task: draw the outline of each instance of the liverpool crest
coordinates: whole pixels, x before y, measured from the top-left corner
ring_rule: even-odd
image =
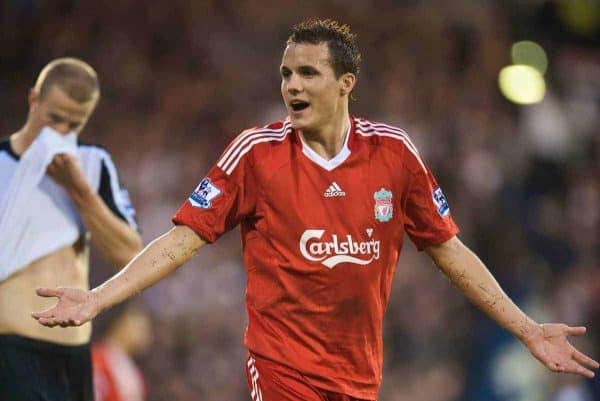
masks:
[[[374,208],[375,217],[377,221],[383,222],[387,222],[391,220],[393,215],[392,192],[382,188],[373,194],[373,197],[375,201]]]

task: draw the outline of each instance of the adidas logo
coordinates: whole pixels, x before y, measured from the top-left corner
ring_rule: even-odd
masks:
[[[324,193],[324,197],[339,197],[346,196],[346,194],[336,182],[333,182],[326,190]]]

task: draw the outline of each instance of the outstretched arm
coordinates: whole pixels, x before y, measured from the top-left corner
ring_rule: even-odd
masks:
[[[461,242],[456,236],[444,243],[429,247],[425,250],[437,266],[468,299],[503,327],[509,331],[523,343],[533,355],[549,369],[555,372],[575,373],[590,378],[594,377],[593,369],[598,369],[599,364],[573,347],[567,340],[568,335],[579,336],[585,334],[585,327],[570,327],[564,324],[539,324],[526,315],[504,292],[480,259]]]
[[[37,294],[44,297],[58,297],[58,303],[50,309],[32,314],[41,324],[51,327],[58,325],[63,326],[79,326],[91,320],[101,311],[121,302],[164,278],[193,257],[205,243],[196,233],[186,226],[177,226],[153,241],[122,270],[103,284],[90,291],[71,288],[41,288],[37,290]]]

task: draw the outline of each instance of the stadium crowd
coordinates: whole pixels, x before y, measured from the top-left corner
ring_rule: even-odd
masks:
[[[142,233],[147,242],[170,227],[170,218],[233,137],[243,129],[282,118],[285,114],[279,91],[278,65],[289,26],[308,16],[332,17],[350,24],[357,33],[364,60],[351,113],[392,123],[407,130],[443,186],[464,241],[481,256],[510,296],[536,319],[588,326],[588,335],[581,347],[596,359],[600,354],[600,50],[599,25],[578,25],[571,9],[560,2],[380,1],[306,1],[295,7],[268,0],[141,2],[137,0],[121,0],[108,6],[100,2],[8,0],[0,5],[0,137],[14,132],[28,109],[24,95],[40,67],[56,56],[77,56],[89,62],[99,72],[103,99],[83,135],[83,141],[102,144],[111,151],[137,210]],[[551,375],[505,332],[473,308],[407,240],[396,277],[385,322],[386,342],[384,379],[380,399],[384,401],[522,400],[585,401],[600,400],[600,381]],[[144,292],[132,302],[149,312],[154,343],[137,361],[147,381],[148,400],[247,400],[242,339],[245,322],[243,269],[239,233],[235,230],[207,249],[169,279]],[[547,93],[543,103],[517,107],[502,97],[497,85],[498,70],[510,63],[510,44],[519,39],[537,40],[548,51]],[[92,267],[93,283],[107,278],[112,271],[97,261]],[[97,324],[96,335],[102,336],[103,319],[111,319],[110,311]]]

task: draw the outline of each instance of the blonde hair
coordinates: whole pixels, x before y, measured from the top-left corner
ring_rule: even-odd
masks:
[[[61,89],[71,98],[80,103],[86,103],[92,100],[97,100],[100,95],[100,90],[99,83],[96,71],[88,64],[80,59],[72,58],[60,58],[52,61],[45,66],[40,73],[35,84],[34,89],[42,100],[52,87],[57,86]]]

